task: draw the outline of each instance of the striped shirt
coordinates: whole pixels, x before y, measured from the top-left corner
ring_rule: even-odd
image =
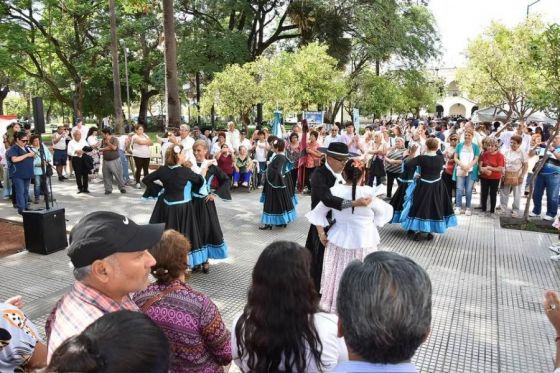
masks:
[[[62,297],[51,312],[48,318],[45,326],[48,343],[48,362],[57,347],[70,337],[79,334],[91,324],[105,314],[121,310],[139,311],[138,307],[128,296],[123,299],[123,302],[119,303],[93,288],[86,285],[80,281],[76,281],[71,291]]]

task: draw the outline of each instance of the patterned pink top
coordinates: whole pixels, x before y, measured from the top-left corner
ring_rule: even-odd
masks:
[[[182,289],[173,291],[151,306],[146,313],[165,333],[170,343],[172,351],[171,372],[181,372],[204,373],[223,372],[223,366],[229,364],[232,359],[230,340],[230,333],[223,322],[217,306],[204,294],[194,290],[188,285],[176,280],[167,285],[152,284],[145,290],[135,294],[133,299],[140,308],[154,296],[170,286],[181,284]]]

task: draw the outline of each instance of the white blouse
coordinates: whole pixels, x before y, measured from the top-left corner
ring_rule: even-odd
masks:
[[[343,338],[338,338],[338,317],[333,314],[323,312],[314,313],[314,323],[323,347],[321,357],[321,362],[323,365],[323,369],[319,369],[316,362],[312,358],[308,350],[306,361],[309,363],[305,372],[310,373],[320,372],[324,371],[329,372],[340,362],[348,360],[348,352]],[[231,338],[232,356],[235,364],[245,372],[250,371],[245,361],[240,358],[237,348],[237,342],[235,332],[235,328],[241,315],[238,315],[234,320],[232,328]],[[283,361],[279,367],[280,371],[284,370]]]
[[[329,223],[326,217],[328,212],[332,210],[332,218],[337,221],[328,232],[328,241],[341,248],[348,249],[357,249],[369,247],[376,247],[380,241],[380,236],[375,226],[381,227],[392,219],[393,213],[393,207],[389,204],[376,197],[376,189],[368,186],[357,186],[355,199],[373,197],[373,199],[369,206],[365,207],[355,207],[352,214],[352,208],[347,208],[340,211],[327,207],[321,202],[311,211],[305,215],[309,222],[313,225],[328,226]],[[333,196],[336,196],[348,200],[352,200],[352,187],[347,185],[337,184],[330,189]]]
[[[83,148],[89,146],[85,139],[81,138],[79,142],[73,139],[68,143],[68,148],[67,152],[68,156],[73,156],[71,157],[77,156],[76,151],[79,150],[83,150]]]

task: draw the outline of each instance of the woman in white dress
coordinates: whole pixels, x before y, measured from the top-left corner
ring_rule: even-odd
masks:
[[[341,276],[347,265],[354,260],[362,260],[370,253],[377,250],[380,239],[376,226],[381,227],[392,219],[394,207],[378,198],[374,198],[369,206],[340,210],[330,209],[321,202],[311,211],[305,215],[310,223],[317,227],[319,237],[325,248],[325,252],[321,282],[321,309],[330,312],[336,312],[336,297]],[[363,182],[365,170],[364,162],[357,160],[347,162],[342,173],[346,184],[337,184],[331,188],[332,195],[349,200],[370,197],[376,197],[377,189],[367,186],[360,186]],[[332,220],[336,222],[333,226],[327,218],[328,212],[332,212]],[[325,230],[326,226],[330,226],[327,234]]]

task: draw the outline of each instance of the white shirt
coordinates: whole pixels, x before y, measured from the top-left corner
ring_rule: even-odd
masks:
[[[6,151],[5,146],[3,141],[0,141],[0,165],[3,166],[7,166],[6,156],[5,155]]]
[[[373,199],[369,206],[365,207],[355,207],[353,213],[351,208],[345,209],[340,211],[327,207],[321,202],[311,211],[305,215],[310,224],[324,227],[329,225],[327,218],[328,211],[332,211],[332,218],[337,221],[328,232],[328,241],[341,248],[347,249],[366,248],[376,248],[380,241],[380,236],[375,226],[382,226],[390,221],[393,215],[393,207],[389,204],[376,197],[376,189],[368,186],[358,186],[356,189],[356,199],[362,198],[373,197]],[[336,196],[346,200],[352,200],[352,187],[347,185],[339,184],[335,184],[330,190],[333,196]]]
[[[86,142],[82,137],[78,143],[75,139],[74,139],[69,142],[68,145],[68,156],[78,156],[76,153],[77,150],[81,150],[85,147],[90,145]]]
[[[126,144],[127,138],[128,140],[128,135],[121,135],[117,137],[118,143],[118,147],[119,151],[125,151]]]
[[[60,150],[66,150],[67,147],[66,140],[69,137],[65,134],[61,134],[55,133],[53,137],[53,149]],[[55,143],[54,139],[55,140],[56,138],[57,142]]]
[[[81,135],[81,139],[87,139],[88,131],[89,133],[89,128],[84,125],[80,125],[82,126],[74,126],[71,131],[72,134],[77,131],[80,131]]]
[[[314,316],[313,320],[321,342],[323,347],[321,359],[324,369],[319,369],[316,363],[308,351],[306,360],[308,363],[307,369],[304,371],[310,373],[323,371],[327,372],[330,371],[340,362],[348,360],[348,352],[343,338],[337,337],[338,329],[338,318],[336,315],[322,312],[318,312]],[[237,342],[235,332],[235,327],[239,319],[240,315],[238,315],[233,322],[231,337],[232,356],[235,364],[244,371],[249,371],[245,361],[240,359],[237,347]],[[284,370],[283,361],[279,367],[280,371]]]
[[[91,146],[97,145],[99,142],[98,138],[96,136],[92,135],[87,138],[87,143]]]
[[[134,157],[143,158],[150,158],[151,154],[149,145],[144,145],[136,143],[135,144],[135,139],[146,140],[150,138],[145,134],[144,133],[141,137],[140,135],[137,134],[133,135],[131,140],[132,144],[132,154]]]
[[[239,130],[235,129],[233,131],[229,131],[229,129],[226,133],[226,143],[231,144],[232,148],[233,149],[237,150],[240,144],[240,134]]]
[[[265,162],[266,160],[267,151],[266,148],[267,144],[266,140],[260,141],[259,139],[256,144],[255,160],[259,162]]]
[[[517,172],[521,170],[524,163],[528,163],[528,154],[519,148],[517,151],[514,151],[510,148],[504,152],[505,164],[505,171],[512,172]]]
[[[246,138],[242,140],[241,141],[238,148],[237,146],[236,150],[239,151],[239,147],[244,146],[247,150],[250,150],[252,147],[251,141],[248,139]]]
[[[194,156],[193,150],[193,146],[195,141],[191,136],[188,136],[183,139],[180,140],[180,143],[183,147],[183,151],[187,157],[187,158],[191,158],[191,156]]]
[[[331,142],[344,142],[342,136],[338,134],[337,135],[333,137],[332,135],[325,136],[323,142],[323,147],[328,147]]]

